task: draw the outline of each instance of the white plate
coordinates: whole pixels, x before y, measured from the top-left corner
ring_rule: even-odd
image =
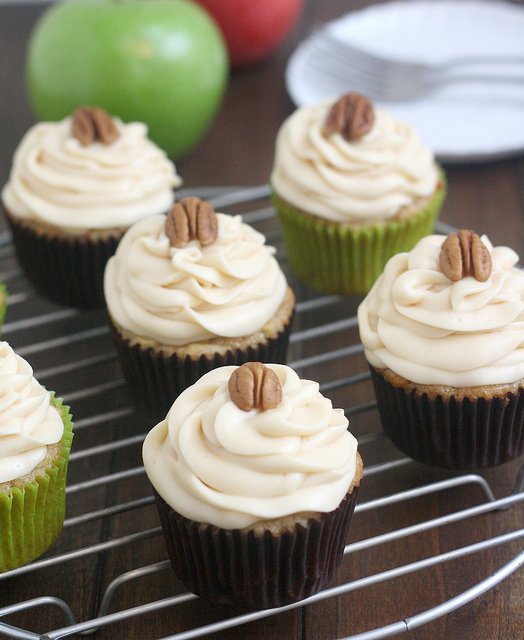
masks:
[[[375,5],[359,11],[349,13],[323,27],[340,39],[386,57],[436,63],[465,54],[503,54],[524,56],[524,7],[499,0],[404,0]],[[445,86],[426,98],[415,101],[377,104],[387,109],[399,119],[409,123],[416,128],[424,142],[432,148],[439,159],[445,162],[477,161],[510,156],[524,152],[524,67],[521,83],[471,83]],[[351,90],[351,76],[334,91],[332,85],[312,87],[307,80],[314,34],[299,45],[290,58],[286,71],[286,85],[291,98],[297,106],[314,103],[335,93],[343,94]]]

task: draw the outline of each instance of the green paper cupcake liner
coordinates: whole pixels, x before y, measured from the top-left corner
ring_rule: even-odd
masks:
[[[319,514],[319,519],[311,518],[306,525],[297,524],[293,529],[274,534],[267,530],[257,536],[252,529],[222,529],[216,526],[190,520],[173,510],[154,489],[154,494],[168,554],[175,574],[190,591],[209,601],[254,610],[278,607],[300,601],[318,592],[334,579],[342,560],[349,529],[361,485],[355,485],[334,511]]]
[[[0,282],[0,296],[1,300],[0,305],[0,330],[5,318],[6,313],[7,309],[7,303],[8,293],[6,287]]]
[[[488,398],[458,398],[454,396],[447,398],[441,396],[429,397],[427,393],[394,385],[378,370],[370,366],[381,422],[385,433],[402,452],[420,462],[442,468],[466,471],[495,467],[524,455],[524,389],[519,389],[518,393],[506,393]]]
[[[8,492],[0,493],[0,572],[5,572],[26,564],[44,553],[57,538],[62,528],[65,512],[65,491],[68,462],[73,435],[73,426],[69,407],[62,404],[62,400],[52,396],[52,402],[60,412],[64,425],[64,433],[62,437],[60,457],[32,481],[25,483],[22,488],[14,487]]]
[[[55,303],[82,309],[103,308],[105,304],[103,281],[105,266],[110,257],[114,254],[124,231],[120,229],[98,238],[64,236],[50,232],[40,232],[24,221],[16,218],[5,211],[12,235],[18,261],[25,275],[37,294]]]
[[[223,353],[203,354],[194,358],[188,355],[180,356],[175,353],[167,354],[161,349],[142,346],[138,343],[133,343],[122,335],[108,315],[108,322],[125,379],[135,407],[138,411],[157,421],[163,419],[180,393],[193,384],[203,375],[213,369],[229,365],[240,365],[248,361],[259,361],[265,363],[280,363],[285,364],[293,318],[293,313],[287,323],[276,336],[244,349],[230,349]]]
[[[427,207],[419,213],[403,220],[393,220],[386,223],[367,226],[357,226],[332,223],[302,211],[285,202],[273,191],[272,198],[277,214],[290,266],[297,277],[307,285],[322,292],[350,295],[365,295],[382,272],[387,261],[395,254],[411,250],[421,238],[432,233],[446,194],[445,178],[442,174],[440,187]]]

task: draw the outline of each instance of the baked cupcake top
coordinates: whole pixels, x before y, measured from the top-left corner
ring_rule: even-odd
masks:
[[[451,236],[433,235],[424,238],[408,253],[400,253],[390,259],[381,275],[358,309],[359,329],[367,360],[376,368],[390,370],[417,384],[442,385],[456,387],[507,384],[524,378],[524,272],[516,267],[518,255],[506,246],[493,247],[488,238],[464,230]]]
[[[32,368],[23,358],[16,354],[7,342],[0,342],[0,483],[6,483],[31,473],[47,455],[47,446],[59,442],[63,435],[64,424],[59,412],[51,403],[51,394],[34,378]]]
[[[334,510],[346,495],[355,475],[357,442],[347,429],[348,422],[341,409],[334,409],[330,400],[321,395],[317,382],[301,380],[293,370],[285,365],[247,363],[241,367],[227,366],[210,371],[177,398],[165,419],[150,431],[143,445],[144,464],[151,483],[166,502],[185,517],[229,529],[250,526],[257,522],[304,512],[328,512]],[[275,398],[275,380],[282,393]]]
[[[431,196],[436,190],[439,180],[439,172],[432,151],[422,143],[418,135],[410,125],[398,121],[388,112],[382,109],[374,109],[364,96],[349,94],[340,98],[330,98],[319,103],[299,108],[284,121],[277,135],[274,163],[270,181],[278,196],[297,208],[331,221],[346,223],[368,223],[384,221],[397,215],[402,208],[408,207],[421,198]],[[367,122],[370,126],[362,129],[362,121]]]
[[[136,224],[125,233],[115,253],[106,266],[104,281],[104,290],[109,313],[118,325],[133,334],[163,344],[176,346],[218,337],[230,338],[250,335],[263,327],[275,314],[283,300],[287,289],[287,281],[275,257],[275,249],[265,244],[265,236],[241,221],[241,217],[216,213],[216,238],[205,244],[197,237],[186,235],[186,241],[180,243],[172,240],[170,228],[179,222],[178,213],[184,219],[188,210],[215,214],[209,205],[197,198],[187,198],[177,203],[167,216],[159,215],[150,217]]]
[[[2,192],[3,205],[12,216],[53,226],[70,235],[79,235],[90,229],[126,228],[146,216],[167,212],[174,202],[174,188],[179,187],[182,182],[167,154],[147,138],[147,126],[140,122],[124,123],[100,110],[83,108],[59,122],[40,122],[27,131],[15,152],[9,180]],[[96,134],[97,126],[104,127],[102,136]],[[89,136],[89,125],[96,135]]]

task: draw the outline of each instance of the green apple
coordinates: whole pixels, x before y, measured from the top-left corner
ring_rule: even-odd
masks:
[[[143,121],[149,126],[149,136],[175,160],[187,153],[203,136],[211,124],[222,101],[228,81],[229,67],[227,48],[220,29],[207,11],[190,0],[68,0],[51,6],[44,12],[30,36],[26,65],[26,82],[30,102],[39,120],[58,120],[70,114],[80,105],[99,106],[125,121]]]

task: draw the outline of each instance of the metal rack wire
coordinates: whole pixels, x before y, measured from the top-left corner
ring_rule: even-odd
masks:
[[[11,296],[2,337],[33,365],[35,376],[72,406],[75,424],[75,441],[71,456],[67,496],[68,511],[63,532],[55,545],[42,557],[31,564],[0,575],[0,592],[4,606],[0,607],[0,637],[48,640],[109,630],[117,635],[123,623],[175,610],[198,598],[182,590],[174,593],[166,574],[170,573],[153,502],[139,454],[142,440],[150,426],[132,409],[110,338],[103,311],[84,312],[58,307],[36,297],[19,270],[8,232],[0,238],[0,279],[7,284]],[[390,492],[381,478],[398,475],[415,464],[390,446],[381,431],[356,325],[355,311],[359,301],[313,293],[294,281],[291,273],[287,274],[298,297],[295,326],[291,338],[289,363],[304,377],[321,380],[321,390],[346,410],[366,461],[365,484],[376,478],[379,489],[358,504],[355,516],[393,510],[402,505],[452,492],[470,492],[474,504],[436,516],[429,512],[415,522],[374,533],[346,545],[346,557],[400,540],[406,540],[483,516],[493,518],[524,503],[524,466],[518,471],[512,491],[497,499],[483,475],[416,472],[400,490]],[[376,571],[371,564],[366,575],[340,582],[303,602],[276,610],[224,615],[214,620],[205,619],[196,627],[178,629],[165,638],[171,640],[199,638],[294,609],[370,587],[498,548],[517,543],[519,550],[493,572],[472,585],[464,585],[460,593],[436,603],[430,601],[424,611],[348,636],[344,640],[374,640],[393,636],[435,620],[485,593],[524,564],[524,529],[516,528],[438,553],[417,558],[407,564]],[[208,199],[218,210],[242,214],[245,221],[260,229],[275,247],[282,266],[287,271],[285,255],[266,186],[249,189],[224,188],[192,191]],[[136,601],[134,585],[147,579],[153,601]],[[33,631],[24,626],[24,613],[37,610],[43,627]],[[127,566],[128,550],[139,545],[145,562],[139,567]],[[79,612],[74,612],[67,597],[73,588],[86,592]],[[119,486],[131,487],[123,502],[118,498]]]

